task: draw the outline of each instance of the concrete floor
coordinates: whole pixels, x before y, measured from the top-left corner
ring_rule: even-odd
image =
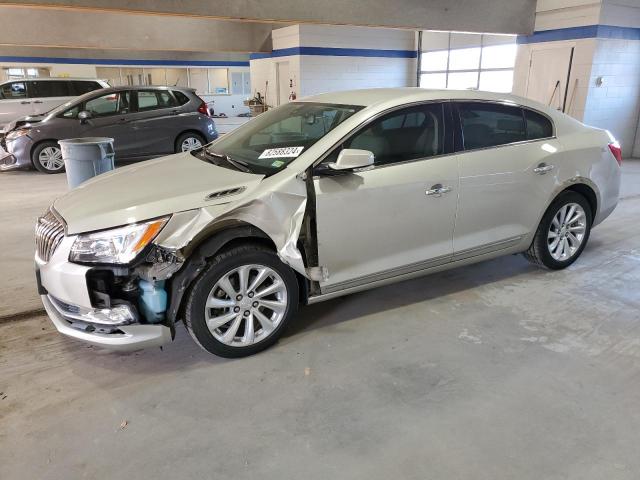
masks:
[[[637,479],[640,468],[640,294],[637,287],[640,281],[640,162],[626,162],[623,199],[611,218],[594,230],[589,244],[579,261],[564,272],[546,272],[531,266],[520,256],[511,256],[366,292],[305,308],[285,338],[270,350],[250,358],[230,362],[201,352],[181,327],[173,345],[126,355],[109,354],[58,336],[45,317],[0,324],[0,474],[1,479],[138,478],[303,478],[310,479],[344,478],[593,480]]]

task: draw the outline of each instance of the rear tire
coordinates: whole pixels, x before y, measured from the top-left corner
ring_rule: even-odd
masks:
[[[176,141],[175,148],[176,153],[186,152],[202,147],[206,142],[202,135],[194,132],[185,132],[178,137]]]
[[[531,245],[523,255],[531,262],[539,266],[554,270],[564,269],[573,263],[580,255],[584,249],[589,239],[592,222],[592,212],[589,203],[583,195],[573,191],[565,191],[554,200],[545,213],[539,225]]]
[[[52,174],[60,173],[64,172],[65,168],[64,162],[62,158],[61,149],[57,142],[53,141],[46,141],[37,145],[32,152],[32,163],[37,170],[43,173]]]
[[[276,253],[260,245],[248,244],[233,248],[217,255],[210,260],[209,265],[196,280],[188,295],[185,311],[185,324],[193,339],[206,351],[222,357],[234,358],[252,355],[269,347],[278,340],[297,311],[298,303],[298,284],[296,276],[292,269],[281,262]]]

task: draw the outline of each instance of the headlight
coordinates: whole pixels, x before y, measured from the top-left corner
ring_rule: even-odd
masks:
[[[28,134],[30,130],[22,128],[23,129],[20,129],[14,130],[8,133],[5,137],[7,141],[11,141]]]
[[[123,227],[78,236],[73,245],[69,257],[70,262],[90,263],[128,264],[153,240],[165,225],[169,217],[164,217],[146,222],[128,225]]]

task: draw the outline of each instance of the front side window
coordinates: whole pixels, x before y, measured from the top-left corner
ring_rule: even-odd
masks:
[[[479,102],[459,103],[459,111],[465,150],[469,150],[497,146],[526,140],[525,127],[522,111],[519,107]]]
[[[231,134],[220,139],[206,151],[210,154],[225,155],[246,165],[248,169],[261,173],[270,174],[282,169],[342,122],[364,107],[358,106],[304,102],[292,102],[273,110],[267,111]]]
[[[84,109],[90,112],[93,117],[99,117],[120,114],[124,114],[130,112],[130,92],[114,92],[86,101]]]
[[[26,87],[25,82],[13,82],[11,83],[5,84],[0,87],[0,98],[5,99],[21,99],[26,97]]]
[[[364,128],[344,143],[342,147],[347,148],[367,150],[374,154],[374,161],[375,165],[394,163],[421,158],[426,158],[444,153],[444,126],[443,103],[422,105],[398,110],[385,115]]]
[[[141,90],[137,92],[138,98],[138,111],[145,111],[165,108],[169,108],[177,106],[177,103],[169,91]]]

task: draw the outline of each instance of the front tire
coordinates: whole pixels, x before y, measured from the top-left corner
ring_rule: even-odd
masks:
[[[592,222],[592,212],[589,203],[584,196],[576,192],[570,191],[564,191],[551,204],[540,222],[533,241],[531,245],[524,255],[528,260],[537,265],[554,270],[564,269],[573,263],[580,255],[584,249],[589,238]]]
[[[32,150],[32,162],[35,168],[42,173],[53,174],[64,172],[65,168],[64,161],[62,157],[61,149],[57,142],[53,141],[47,141],[39,144]]]
[[[298,283],[294,272],[287,266],[283,264],[274,252],[260,245],[242,245],[216,255],[195,282],[188,296],[185,312],[186,327],[195,341],[206,351],[222,357],[234,358],[252,355],[273,345],[280,337],[296,312],[298,304]]]

